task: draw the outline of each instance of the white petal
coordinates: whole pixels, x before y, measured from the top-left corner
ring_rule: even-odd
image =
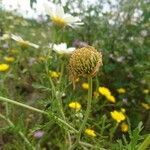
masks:
[[[74,18],[73,16],[69,14],[65,14],[63,18],[64,18],[65,22],[69,23],[73,23],[76,22],[75,16]]]
[[[29,42],[29,45],[37,49],[39,48],[39,45]]]
[[[68,53],[72,53],[75,49],[74,47],[71,47],[67,49]]]
[[[53,7],[49,7],[48,4],[44,3],[44,7],[46,14],[50,16],[51,17],[55,16],[55,11]]]
[[[55,8],[55,15],[61,18],[63,18],[64,14],[64,10],[62,6],[58,5],[56,5]]]
[[[11,34],[11,38],[16,41],[22,41],[23,39],[19,36],[13,35],[15,34]]]
[[[59,43],[60,49],[64,50],[67,49],[67,44],[65,43],[61,43],[60,45]]]
[[[67,24],[72,27],[76,27],[80,25],[81,25],[85,24],[79,21],[81,21],[79,17],[73,17],[73,16],[69,14],[65,14],[64,19]]]

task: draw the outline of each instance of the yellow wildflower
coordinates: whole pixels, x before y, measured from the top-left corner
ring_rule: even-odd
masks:
[[[116,101],[115,97],[112,95],[106,95],[107,100],[113,103],[117,102]]]
[[[126,117],[122,112],[120,112],[115,110],[113,111],[109,113],[111,113],[111,117],[119,123],[127,118]]]
[[[70,104],[69,102],[69,107],[76,110],[77,111],[79,111],[81,108],[81,104],[78,102],[71,102]]]
[[[118,93],[122,94],[126,93],[126,89],[122,88],[118,88],[120,89],[117,89]]]
[[[60,76],[60,72],[52,71],[49,72],[50,77],[54,78],[58,78]]]
[[[141,103],[141,104],[143,107],[144,108],[147,110],[149,110],[150,108],[150,104],[145,103]]]
[[[124,121],[122,124],[121,122],[121,131],[124,132],[128,132],[129,128],[128,123],[127,125]]]
[[[105,87],[99,87],[98,90],[101,95],[106,96],[111,95],[111,93],[109,89]]]
[[[4,60],[8,62],[12,62],[16,59],[13,57],[6,57],[8,56],[4,57]]]
[[[144,94],[148,94],[149,93],[149,89],[144,89],[143,92]]]
[[[121,112],[125,113],[126,112],[125,108],[121,108]]]
[[[96,137],[96,134],[94,130],[88,128],[88,129],[85,130],[85,133],[90,136],[92,137]]]
[[[117,102],[116,101],[115,97],[112,95],[111,94],[110,90],[108,88],[104,87],[99,87],[98,89],[99,93],[107,98],[107,100],[113,103]]]
[[[0,64],[0,72],[7,71],[9,69],[9,65],[7,64]]]
[[[89,88],[89,84],[87,83],[83,83],[82,86],[83,89],[88,90]]]

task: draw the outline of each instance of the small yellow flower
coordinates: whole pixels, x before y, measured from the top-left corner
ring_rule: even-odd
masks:
[[[94,130],[88,128],[88,129],[85,130],[85,133],[90,136],[92,137],[96,137],[96,134]]]
[[[125,108],[121,108],[121,112],[125,113],[126,112]]]
[[[121,122],[121,131],[124,132],[128,132],[129,128],[128,123],[127,125],[124,121],[122,124]]]
[[[115,97],[112,95],[106,95],[107,100],[113,103],[117,102],[116,101]]]
[[[54,78],[58,78],[60,76],[60,72],[52,71],[49,72],[50,77]]]
[[[89,84],[87,83],[83,83],[82,86],[83,89],[88,90],[89,88]]]
[[[115,97],[112,95],[111,94],[110,90],[108,88],[104,87],[99,87],[98,89],[99,93],[107,98],[107,100],[113,103],[117,102],[116,101]]]
[[[146,109],[147,110],[149,110],[150,108],[150,104],[145,103],[141,103],[142,107]]]
[[[9,69],[9,65],[7,64],[0,64],[0,72],[3,72],[8,70]]]
[[[4,60],[8,62],[12,62],[16,59],[13,57],[6,57],[8,56],[4,57]]]
[[[117,89],[118,93],[122,94],[126,93],[126,89],[122,88],[118,88],[120,89]]]
[[[120,112],[115,110],[111,112],[110,113],[112,118],[118,122],[119,123],[127,118],[126,117],[122,112]]]
[[[105,87],[99,87],[98,90],[101,95],[106,96],[111,95],[111,93],[109,89]]]
[[[74,110],[79,111],[81,108],[81,104],[78,102],[73,102],[69,103],[69,107],[72,109],[76,109]]]
[[[144,89],[143,92],[144,94],[148,94],[149,93],[149,89]]]

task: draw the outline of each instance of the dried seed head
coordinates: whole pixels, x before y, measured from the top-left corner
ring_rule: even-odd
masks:
[[[102,66],[102,57],[101,53],[97,51],[94,47],[90,46],[88,46],[78,49],[76,49],[72,54],[70,58],[69,65],[69,70],[70,78],[73,82],[74,84],[75,82],[75,81],[78,77],[82,76],[83,77],[95,76],[98,71],[100,66]]]

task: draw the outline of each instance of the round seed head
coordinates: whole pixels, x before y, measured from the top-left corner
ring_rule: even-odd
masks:
[[[102,66],[102,54],[95,49],[95,48],[91,46],[87,46],[79,49],[76,49],[72,54],[70,58],[69,65],[69,70],[70,78],[73,82],[74,84],[74,82],[77,78],[81,76],[83,77],[87,77],[91,76],[91,77],[95,76],[98,71],[100,66]]]

